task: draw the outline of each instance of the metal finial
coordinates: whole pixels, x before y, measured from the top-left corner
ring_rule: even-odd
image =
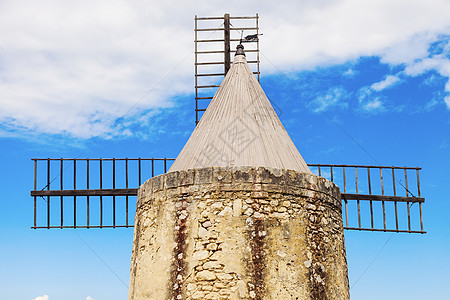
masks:
[[[235,56],[240,55],[244,55],[245,57],[244,46],[241,44],[239,44],[238,46],[237,44]]]

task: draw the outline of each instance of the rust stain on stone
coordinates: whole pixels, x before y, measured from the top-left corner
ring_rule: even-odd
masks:
[[[251,263],[249,267],[251,275],[251,282],[248,287],[250,296],[251,299],[260,300],[265,298],[266,287],[265,286],[265,251],[265,227],[262,219],[254,218],[253,221],[253,227],[250,231]]]
[[[182,198],[180,202],[176,203],[179,205],[176,209],[176,215],[175,238],[176,246],[174,250],[174,259],[172,264],[171,281],[170,280],[171,286],[169,287],[170,291],[169,295],[172,295],[172,299],[183,299],[183,292],[182,288],[185,278],[186,264],[185,260],[186,256],[185,250],[186,252],[187,220],[188,215],[187,206],[187,201]]]

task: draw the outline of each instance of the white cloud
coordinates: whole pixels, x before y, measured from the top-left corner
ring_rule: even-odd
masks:
[[[86,300],[95,300],[95,299],[89,296],[87,296]]]
[[[349,69],[345,72],[342,74],[347,77],[352,77],[356,75],[356,72],[350,68],[351,69]]]
[[[43,295],[45,296],[39,296],[31,300],[48,300],[49,298],[49,296],[47,295]]]
[[[138,122],[139,112],[152,113],[159,108],[170,106],[169,97],[193,92],[193,16],[197,14],[201,16],[222,15],[225,11],[235,15],[253,15],[256,10],[260,13],[262,60],[262,73],[279,72],[265,60],[264,56],[284,72],[351,61],[363,56],[380,56],[385,63],[408,65],[407,75],[412,76],[434,69],[443,76],[449,77],[449,59],[445,55],[428,57],[427,48],[449,30],[450,24],[450,2],[446,0],[434,0],[433,5],[421,0],[386,0],[372,1],[346,0],[341,1],[319,0],[272,2],[230,0],[226,2],[199,0],[186,2],[181,0],[152,2],[140,0],[130,1],[83,0],[72,2],[52,0],[43,2],[6,0],[0,2],[0,103],[0,132],[32,132],[68,135],[83,138],[102,135],[106,137],[129,135],[124,126],[118,126],[116,120],[145,95],[150,88],[155,87],[127,116],[127,122]],[[169,72],[170,77],[160,81]],[[450,92],[450,82],[446,88]]]
[[[450,94],[448,97],[447,95],[444,99],[444,100],[446,104],[448,109],[450,109]]]
[[[396,76],[390,75],[388,75],[384,80],[374,83],[370,86],[371,89],[375,91],[380,91],[392,86],[393,85],[399,81],[400,81],[400,78]]]
[[[363,105],[363,109],[369,112],[373,112],[383,110],[383,104],[378,97],[367,102]]]
[[[445,46],[441,49],[440,53],[421,59],[419,59],[412,63],[408,65],[405,69],[405,74],[411,76],[418,76],[430,71],[434,71],[443,77],[447,78],[447,82],[445,88],[448,96],[444,96],[443,102],[445,103],[447,108],[450,109],[450,58],[450,40],[447,40]]]
[[[348,106],[348,104],[342,101],[349,95],[342,87],[336,87],[331,89],[330,89],[323,95],[318,96],[314,100],[310,102],[309,106],[311,107],[314,112],[320,112],[325,111],[332,107],[339,107],[343,108]]]
[[[366,112],[375,113],[380,112],[385,110],[383,103],[380,98],[379,96],[373,96],[374,91],[376,91],[371,88],[371,86],[367,86],[362,88],[358,91],[358,96],[359,108],[363,110],[362,111]]]

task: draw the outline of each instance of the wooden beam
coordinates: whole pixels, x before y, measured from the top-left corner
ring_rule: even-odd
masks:
[[[230,50],[230,15],[225,13],[224,18],[224,71],[225,75],[226,75],[230,68],[231,63]]]
[[[131,188],[129,189],[100,189],[78,190],[51,190],[35,191],[31,191],[31,196],[137,196],[138,188]]]
[[[428,232],[424,231],[408,230],[386,229],[376,229],[368,228],[350,227],[345,227],[344,225],[344,230],[349,230],[368,231],[384,232],[388,232],[407,233],[418,233],[425,234]]]
[[[413,202],[424,203],[426,199],[422,198],[410,197],[388,196],[371,195],[359,194],[349,194],[343,193],[341,194],[342,200],[369,200],[378,201],[382,201],[409,202]]]

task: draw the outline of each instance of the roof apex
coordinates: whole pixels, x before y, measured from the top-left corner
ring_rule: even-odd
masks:
[[[171,167],[169,171],[175,171],[207,167],[220,167],[237,166],[264,167],[294,170],[307,173],[311,172],[275,112],[268,99],[247,63],[242,45],[238,45],[234,61],[231,67],[193,133]]]

